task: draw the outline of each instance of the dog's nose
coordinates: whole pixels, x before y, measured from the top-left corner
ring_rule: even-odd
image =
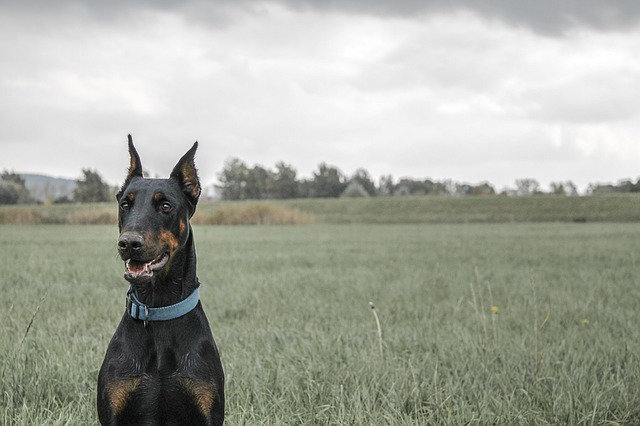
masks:
[[[142,235],[136,232],[125,231],[121,234],[118,240],[117,244],[119,252],[123,255],[130,255],[126,257],[128,257],[133,254],[140,251],[144,246],[144,239]]]

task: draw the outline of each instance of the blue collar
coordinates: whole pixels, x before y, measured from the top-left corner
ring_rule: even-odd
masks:
[[[163,307],[151,308],[139,301],[131,289],[128,291],[126,301],[126,311],[134,319],[145,321],[164,321],[174,319],[182,316],[193,310],[197,305],[199,301],[199,288],[196,288],[187,298],[175,304]]]

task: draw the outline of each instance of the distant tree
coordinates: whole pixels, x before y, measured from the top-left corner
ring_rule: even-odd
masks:
[[[577,196],[578,194],[578,190],[577,186],[570,180],[565,182],[564,186],[566,195],[571,196]]]
[[[551,194],[556,195],[562,195],[562,196],[566,195],[564,184],[561,182],[551,182],[550,184]]]
[[[424,188],[425,195],[438,195],[439,191],[442,192],[441,189],[442,185],[435,182],[429,179],[425,179],[422,183],[422,187]]]
[[[495,195],[496,193],[495,189],[494,188],[491,184],[487,182],[484,182],[474,186],[471,186],[470,191],[467,195]]]
[[[220,189],[222,199],[229,200],[238,200],[245,199],[246,197],[245,189],[247,185],[249,170],[246,164],[238,158],[233,158],[225,163],[223,170],[218,174],[218,178],[221,184],[218,188]]]
[[[587,194],[595,195],[609,193],[631,193],[640,192],[640,178],[635,183],[629,179],[624,179],[619,181],[616,185],[595,183],[590,183],[587,190]]]
[[[421,182],[408,178],[401,178],[395,186],[393,191],[394,195],[400,196],[417,195],[426,195],[426,192],[424,190],[424,186]]]
[[[369,197],[371,196],[368,191],[364,188],[362,184],[356,180],[351,180],[343,192],[340,196],[343,197],[355,198],[362,197]]]
[[[405,182],[403,184],[403,180],[401,180],[394,188],[393,195],[403,197],[412,195],[411,187]]]
[[[28,189],[26,186],[24,178],[19,174],[5,170],[0,176],[0,204],[24,204],[33,202]]]
[[[463,196],[472,195],[473,195],[474,186],[470,184],[462,183],[464,184],[460,184],[456,183],[453,195]]]
[[[77,202],[100,202],[109,201],[111,197],[111,190],[108,184],[105,183],[97,171],[93,171],[89,169],[82,169],[83,177],[77,181],[77,185],[74,191],[74,200]]]
[[[571,181],[564,182],[551,182],[550,185],[551,194],[558,195],[574,196],[578,195],[578,191],[576,185]]]
[[[449,194],[448,186],[449,182],[434,182],[428,179],[424,180],[417,180],[409,178],[403,178],[394,186],[394,195],[434,195]]]
[[[440,183],[444,186],[444,194],[451,195],[457,195],[458,185],[458,184],[451,179],[446,179]]]
[[[246,177],[246,184],[244,188],[245,198],[250,199],[263,199],[267,198],[270,191],[272,177],[270,172],[261,166],[255,165],[254,167],[248,170]]]
[[[392,175],[382,175],[379,180],[378,190],[379,194],[384,195],[391,196],[389,195],[394,195],[394,186],[393,179]]]
[[[302,198],[311,198],[313,195],[313,189],[314,183],[312,179],[303,179],[299,184],[299,196]]]
[[[354,174],[351,178],[350,183],[355,182],[359,184],[366,192],[368,196],[373,196],[377,195],[376,188],[374,183],[371,179],[368,173],[365,169],[359,168]]]
[[[494,195],[496,192],[493,186],[487,182],[483,182],[477,185],[458,183],[450,179],[439,181],[433,181],[429,179],[423,180],[418,180],[407,178],[403,178],[397,184],[393,186],[393,193],[396,195],[445,195],[456,196],[479,195]]]
[[[614,190],[617,192],[640,192],[640,178],[635,184],[632,180],[628,179],[623,179],[625,180],[620,180],[616,186],[615,185]]]
[[[632,181],[628,179],[623,179],[625,180],[620,180],[616,186],[616,192],[630,192],[634,189],[634,185]]]
[[[540,186],[537,180],[529,178],[520,179],[516,180],[516,194],[520,196],[526,196],[530,195],[539,194],[540,192],[539,188]]]
[[[16,189],[15,185],[5,181],[0,181],[0,204],[18,204],[19,195]]]
[[[616,187],[610,184],[603,184],[591,183],[588,187],[587,192],[588,194],[593,195],[598,195],[611,193],[616,191]]]
[[[330,197],[339,197],[347,186],[346,179],[337,167],[329,166],[325,163],[321,163],[319,166],[318,171],[313,173],[313,177],[312,196],[315,197],[325,198]]]
[[[431,183],[431,190],[427,193],[430,195],[452,195],[451,190],[452,189],[449,184],[449,181],[445,181],[447,180],[441,182],[437,181],[434,182],[428,181],[425,182],[425,186],[427,183]]]
[[[297,172],[293,167],[282,162],[278,162],[276,165],[276,170],[273,174],[271,192],[273,198],[285,199],[296,198],[300,196],[300,185],[296,178]]]

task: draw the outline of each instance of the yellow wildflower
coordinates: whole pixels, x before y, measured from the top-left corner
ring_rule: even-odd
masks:
[[[497,315],[498,313],[499,315],[500,310],[497,306],[493,305],[490,309],[492,313]]]

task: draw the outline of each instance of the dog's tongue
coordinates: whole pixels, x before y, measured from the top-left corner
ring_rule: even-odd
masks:
[[[162,269],[167,264],[169,257],[166,253],[157,260],[154,260],[147,262],[138,261],[130,259],[125,262],[125,279],[129,280],[142,281],[151,279],[156,271]]]
[[[141,274],[147,272],[149,272],[149,263],[132,261],[131,260],[127,262],[126,261],[126,266],[127,272],[128,272],[135,275]]]
[[[128,260],[125,264],[126,272],[127,275],[133,278],[143,275],[150,274],[150,266],[151,262],[137,262],[132,260]]]

